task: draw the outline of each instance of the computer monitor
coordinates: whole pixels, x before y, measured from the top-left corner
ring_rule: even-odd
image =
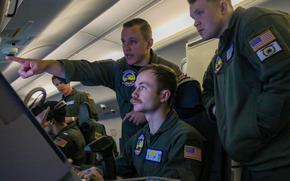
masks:
[[[4,76],[0,72],[0,180],[6,181],[23,180],[49,181],[68,180],[80,180],[72,170],[73,170],[63,153],[59,150],[45,132],[31,113],[27,108],[14,90],[6,80]]]

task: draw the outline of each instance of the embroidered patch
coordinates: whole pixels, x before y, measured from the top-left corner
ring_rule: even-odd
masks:
[[[142,134],[138,137],[136,145],[134,152],[135,152],[135,155],[139,156],[142,151],[142,149],[144,145],[144,137],[145,139],[144,134]]]
[[[161,161],[162,156],[162,152],[161,150],[149,149],[148,147],[146,154],[145,160],[156,162],[160,163]]]
[[[262,48],[270,43],[276,39],[276,38],[271,31],[271,30],[268,29],[268,30],[259,35],[251,40],[249,42],[250,45],[255,52],[261,48]]]
[[[98,132],[95,132],[95,134],[94,138],[97,140],[102,137],[102,134]]]
[[[66,102],[66,105],[73,105],[74,104],[74,100],[73,100]]]
[[[282,50],[281,46],[279,45],[277,41],[275,41],[271,43],[265,47],[260,50],[256,52],[256,54],[259,58],[262,63],[265,59],[266,59],[279,52]]]
[[[227,49],[226,54],[226,62],[227,62],[232,58],[234,49],[234,44],[232,43],[230,47]]]
[[[57,146],[64,147],[65,147],[68,142],[69,141],[67,141],[64,139],[57,137],[54,141],[54,142]]]
[[[214,73],[217,74],[220,70],[222,68],[223,62],[222,60],[218,55],[215,61],[215,68]]]
[[[136,80],[136,75],[135,71],[134,71],[130,69],[127,69],[129,70],[125,70],[123,73],[122,78],[122,84],[128,87],[131,86],[133,86]]]
[[[193,146],[185,145],[184,148],[184,157],[187,158],[199,161],[202,161],[202,152],[200,148]]]

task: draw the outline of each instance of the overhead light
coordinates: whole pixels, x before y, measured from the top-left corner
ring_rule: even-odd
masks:
[[[153,32],[153,38],[156,44],[157,43],[158,43],[165,39],[189,28],[194,25],[194,21],[190,16],[188,11],[185,11],[184,13],[174,19],[163,24],[156,28]],[[234,6],[238,4],[246,0],[232,0],[233,7]]]
[[[193,25],[193,21],[190,17],[188,13],[184,14],[183,14],[172,20],[156,28],[153,33],[153,39],[157,42],[170,36],[171,36],[176,33]]]
[[[101,59],[99,60],[103,60],[110,59],[117,60],[124,56],[123,52],[121,51],[113,51],[109,52],[106,54],[97,58]]]

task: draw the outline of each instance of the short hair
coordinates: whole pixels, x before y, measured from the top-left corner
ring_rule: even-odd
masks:
[[[54,80],[58,80],[63,83],[67,84],[66,80],[63,78],[53,75],[51,79],[52,80],[52,84]]]
[[[157,87],[158,89],[158,93],[159,93],[163,90],[169,90],[171,93],[171,95],[168,101],[168,103],[171,107],[172,106],[174,99],[177,87],[177,76],[175,72],[170,68],[167,66],[159,64],[150,64],[143,67],[139,70],[139,73],[149,70],[153,71],[152,72],[155,76],[158,83]]]
[[[124,28],[132,27],[136,25],[140,26],[140,30],[142,34],[144,39],[146,40],[150,40],[152,37],[152,31],[151,27],[147,21],[143,19],[139,18],[134,18],[136,19],[133,19],[124,23],[123,25],[123,29]]]

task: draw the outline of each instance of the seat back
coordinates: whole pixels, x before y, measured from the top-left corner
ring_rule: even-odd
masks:
[[[85,102],[80,105],[80,106],[78,118],[78,125],[85,139],[87,145],[93,141],[98,139],[104,135],[106,135],[106,131],[104,125],[101,124],[92,118],[92,116],[89,105],[87,102]],[[86,164],[96,165],[97,164],[96,157],[95,153],[86,153]]]
[[[181,119],[189,124],[198,130],[207,140],[205,143],[205,151],[203,151],[203,158],[204,163],[203,164],[202,181],[207,181],[220,180],[227,181],[229,176],[230,176],[229,172],[230,168],[227,163],[228,159],[223,149],[219,139],[216,122],[209,119],[204,108],[202,104],[201,91],[200,86],[198,82],[194,80],[189,78],[184,80],[180,82],[177,89],[176,100],[174,104],[174,108],[178,114]]]

